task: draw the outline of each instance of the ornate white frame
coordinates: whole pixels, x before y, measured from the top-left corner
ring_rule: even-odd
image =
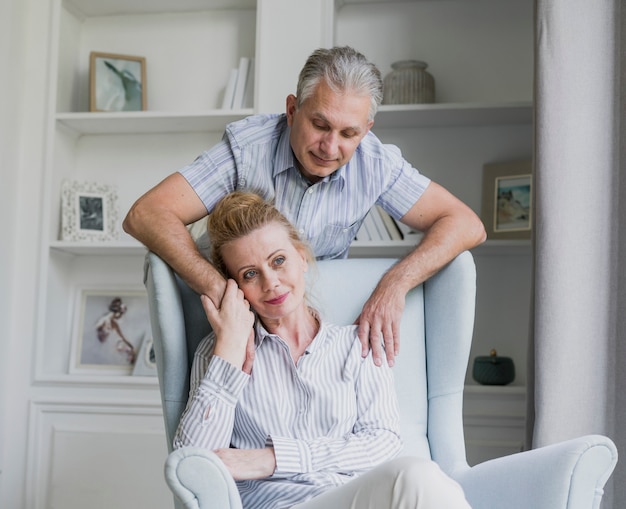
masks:
[[[84,182],[65,180],[62,186],[61,210],[62,214],[61,229],[61,241],[112,241],[119,239],[119,233],[117,199],[117,191],[114,186],[92,182]],[[85,204],[90,202],[96,205],[96,217],[92,218],[92,225],[88,224],[84,215],[85,211],[81,209],[81,200]]]

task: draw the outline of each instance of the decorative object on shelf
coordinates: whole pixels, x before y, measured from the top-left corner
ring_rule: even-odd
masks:
[[[157,376],[156,360],[152,336],[147,333],[141,343],[135,364],[132,372],[133,376]]]
[[[383,98],[383,104],[408,104],[431,103],[435,103],[435,88],[434,77],[426,70],[427,66],[426,62],[415,60],[404,60],[391,63],[392,71],[384,77]]]
[[[62,214],[61,229],[61,241],[106,241],[117,240],[119,236],[117,201],[117,191],[114,186],[92,182],[84,182],[65,180],[62,185],[62,199],[61,210]]]
[[[83,288],[76,291],[74,322],[69,370],[70,374],[88,374],[127,375],[131,374],[138,357],[138,351],[143,339],[151,336],[147,295],[144,289],[87,289]]]
[[[95,52],[90,52],[90,111],[94,112],[101,111],[111,112],[122,111],[142,111],[147,109],[146,76],[146,62],[144,57]]]
[[[489,239],[531,239],[533,205],[532,201],[533,189],[532,164],[529,160],[503,163],[485,164],[483,170],[482,210],[481,214]]]
[[[474,380],[483,385],[506,385],[514,381],[515,377],[515,368],[513,360],[508,357],[498,356],[496,350],[492,349],[489,356],[477,356],[474,360],[472,375]]]

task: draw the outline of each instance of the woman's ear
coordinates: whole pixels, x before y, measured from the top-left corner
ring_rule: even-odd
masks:
[[[303,267],[303,272],[308,272],[308,258],[306,249],[302,248],[298,248],[298,251],[302,259]]]

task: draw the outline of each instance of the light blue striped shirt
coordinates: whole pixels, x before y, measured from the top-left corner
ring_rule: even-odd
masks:
[[[383,144],[371,131],[364,137],[351,160],[328,177],[312,185],[298,171],[289,142],[290,129],[284,115],[256,115],[228,125],[222,141],[180,171],[196,192],[209,212],[222,197],[236,189],[256,191],[267,199],[275,200],[275,205],[298,229],[303,240],[307,241],[318,259],[346,257],[350,245],[368,211],[377,203],[397,220],[404,216],[420,197],[430,182],[405,160],[396,146]]]
[[[211,334],[201,342],[195,354],[191,376],[189,401],[181,419],[174,441],[174,447],[193,446],[214,450],[231,446],[243,449],[274,447],[277,467],[273,476],[259,480],[237,482],[244,508],[288,508],[344,483],[356,476],[397,455],[401,449],[399,413],[392,371],[385,363],[380,367],[375,366],[371,358],[363,359],[355,326],[338,326],[321,322],[320,330],[296,366],[291,357],[288,346],[280,337],[268,333],[259,323],[256,327],[256,352],[251,376],[218,357],[211,357],[215,337]]]

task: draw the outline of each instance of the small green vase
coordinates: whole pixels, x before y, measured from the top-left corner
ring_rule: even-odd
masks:
[[[495,349],[491,351],[489,356],[477,356],[474,361],[472,375],[474,380],[483,385],[506,385],[514,381],[515,377],[515,367],[512,359],[508,357],[504,357],[498,356]]]

